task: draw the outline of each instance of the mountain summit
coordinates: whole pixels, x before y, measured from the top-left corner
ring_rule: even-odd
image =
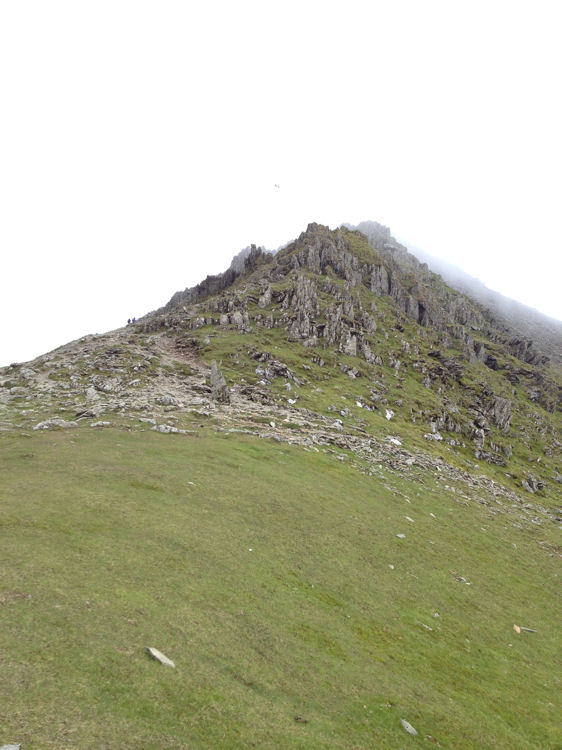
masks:
[[[220,401],[238,403],[240,419],[250,403],[266,405],[287,420],[312,416],[333,421],[339,430],[386,438],[390,428],[416,450],[437,456],[469,472],[483,473],[523,493],[549,494],[557,490],[559,447],[557,435],[561,388],[560,368],[532,342],[479,302],[453,289],[392,237],[389,229],[375,222],[364,222],[356,229],[344,226],[335,230],[313,223],[294,241],[275,254],[253,245],[237,254],[229,269],[173,296],[165,306],[126,328],[103,336],[88,337],[42,357],[27,366],[5,367],[0,385],[5,418],[13,420],[13,407],[25,399],[27,408],[19,410],[18,421],[28,423],[57,404],[64,403],[64,414],[74,420],[116,413],[133,416],[163,406],[181,411],[194,403],[214,404],[215,384],[224,380]],[[211,361],[222,374],[211,377]]]

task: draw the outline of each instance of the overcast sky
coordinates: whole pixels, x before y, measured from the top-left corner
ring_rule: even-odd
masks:
[[[448,259],[494,289],[561,319],[559,222],[562,172],[560,81],[562,59],[557,2],[390,0],[384,2],[246,1],[229,2],[4,0],[0,5],[0,365],[29,359],[85,334],[107,331],[166,303],[173,293],[227,267],[233,255],[252,242],[273,249],[297,236],[311,220],[335,226],[373,219],[430,253]]]

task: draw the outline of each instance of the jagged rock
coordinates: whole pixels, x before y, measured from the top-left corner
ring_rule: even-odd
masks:
[[[443,439],[442,435],[438,432],[434,432],[436,433],[427,433],[423,435],[424,439],[431,441],[435,441],[439,442],[443,440]]]
[[[361,318],[361,324],[364,330],[368,334],[372,334],[377,331],[377,326],[376,322],[372,316],[368,312],[363,312]]]
[[[345,340],[341,342],[340,348],[343,353],[349,356],[356,356],[357,352],[357,340],[356,335],[348,334]]]
[[[526,478],[522,479],[522,486],[529,492],[533,494],[540,490],[544,489],[544,483],[538,480],[534,476],[530,475]]]
[[[218,368],[215,360],[213,360],[211,364],[210,384],[211,388],[211,396],[214,401],[225,403],[230,403],[230,396],[225,379]]]
[[[445,382],[448,375],[458,382],[460,382],[462,378],[464,370],[458,361],[453,358],[448,358],[444,356],[440,350],[433,350],[428,352],[428,356],[429,356],[437,360],[442,364],[442,368],[436,368],[431,371],[431,376],[435,378],[439,378]]]
[[[121,383],[121,378],[117,377],[109,378],[105,378],[101,376],[94,376],[91,381],[96,391],[99,391],[105,393],[113,393],[117,390]]]
[[[471,436],[475,444],[479,450],[483,449],[485,441],[485,431],[481,428],[477,428],[472,431]]]
[[[512,355],[524,362],[535,365],[540,365],[547,364],[550,359],[546,356],[542,355],[537,352],[533,345],[533,341],[529,340],[522,340],[518,338],[513,338],[507,344]]]
[[[501,397],[495,396],[487,409],[487,415],[498,428],[504,432],[508,432],[509,430],[511,418],[511,402],[507,399]]]
[[[263,352],[256,349],[249,349],[248,355],[255,360],[266,364],[266,368],[256,368],[256,373],[262,374],[269,379],[271,379],[276,376],[283,377],[295,381],[298,385],[298,381],[289,367],[284,363],[273,358],[273,356],[268,352]]]
[[[491,464],[497,464],[495,465],[505,466],[506,462],[504,458],[498,454],[487,451],[480,450],[476,449],[474,453],[476,459],[485,461]]]
[[[165,406],[171,406],[178,407],[179,403],[177,399],[169,394],[161,394],[156,396],[154,400],[158,404]]]
[[[104,411],[104,407],[100,404],[95,404],[85,409],[79,409],[75,414],[76,419],[92,418],[96,418]]]
[[[461,426],[448,410],[433,416],[430,421],[431,432],[434,433],[441,429],[449,432],[461,432]],[[453,412],[458,413],[458,408],[453,404],[449,403],[448,406]]]
[[[390,292],[390,278],[387,269],[382,265],[377,265],[372,268],[370,283],[370,290],[378,296],[387,296]]]
[[[333,304],[326,310],[326,321],[325,326],[321,326],[318,330],[323,330],[323,334],[326,339],[327,344],[331,346],[342,339],[342,306]]]
[[[264,308],[268,307],[271,303],[272,299],[272,290],[270,285],[268,284],[265,290],[260,296],[258,301],[258,305],[260,308]]]
[[[308,339],[316,335],[316,330],[314,324],[314,320],[319,311],[319,307],[316,286],[313,280],[300,275],[297,280],[297,284],[292,294],[290,303],[295,313],[295,317],[293,320],[290,331],[290,340]]]
[[[230,323],[235,326],[239,328],[243,328],[244,324],[244,320],[242,312],[238,310],[234,310],[229,317]]]
[[[360,341],[359,347],[360,353],[367,363],[371,364],[375,363],[376,358],[372,351],[368,342],[366,341]]]

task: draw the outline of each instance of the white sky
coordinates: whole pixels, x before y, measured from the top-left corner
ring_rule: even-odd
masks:
[[[299,235],[311,220],[331,225],[374,219],[428,252],[450,260],[491,287],[555,317],[562,318],[559,269],[562,154],[560,3],[554,1],[325,1],[200,2],[99,0],[2,0],[0,8],[0,365],[27,360],[81,335],[113,329],[166,303],[173,293],[225,269],[235,253],[252,242],[272,249]]]

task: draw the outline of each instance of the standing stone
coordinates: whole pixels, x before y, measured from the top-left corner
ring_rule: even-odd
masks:
[[[215,360],[212,360],[211,367],[210,382],[212,399],[218,402],[226,403],[230,403],[230,396],[225,379],[218,368]]]

